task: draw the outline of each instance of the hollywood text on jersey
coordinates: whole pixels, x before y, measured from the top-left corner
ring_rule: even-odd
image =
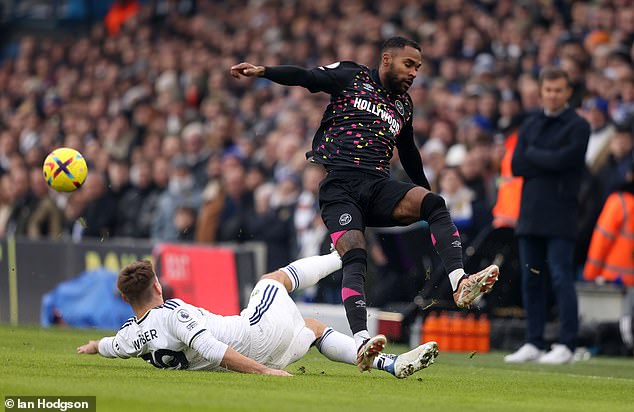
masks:
[[[379,117],[383,121],[389,124],[389,131],[395,136],[399,134],[401,126],[397,119],[396,119],[388,112],[380,107],[382,105],[378,105],[364,99],[356,97],[353,102],[353,106],[358,109],[371,113]]]

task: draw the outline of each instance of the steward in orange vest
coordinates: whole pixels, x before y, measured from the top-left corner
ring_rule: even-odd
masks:
[[[629,287],[634,286],[634,183],[629,175],[629,182],[624,186],[622,191],[613,192],[607,199],[595,228],[592,238],[584,271],[584,279],[592,281],[600,277],[611,282],[619,282]]]
[[[493,227],[497,228],[504,227],[509,227],[513,228],[517,225],[517,221],[519,214],[523,177],[514,177],[511,168],[511,164],[517,140],[518,133],[516,129],[505,141],[504,144],[506,150],[501,162],[500,171],[499,184],[496,203],[492,211],[493,215]]]

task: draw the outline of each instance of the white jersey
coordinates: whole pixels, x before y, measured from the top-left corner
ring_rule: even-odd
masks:
[[[135,317],[128,319],[114,337],[103,338],[99,345],[99,351],[103,356],[124,358],[140,357],[158,368],[199,370],[203,369],[214,370],[218,368],[228,346],[248,357],[250,349],[249,321],[241,316],[220,316],[198,307],[186,303],[179,299],[169,299],[163,304],[152,309],[139,319]],[[204,358],[196,349],[198,339],[203,339],[212,346],[209,359]]]
[[[134,317],[126,321],[116,336],[103,338],[99,343],[99,354],[111,358],[117,357],[121,358],[140,357],[155,366],[162,369],[220,370],[220,364],[228,347],[264,365],[274,368],[282,368],[295,361],[307,352],[315,338],[314,333],[306,327],[302,316],[282,284],[273,280],[262,280],[255,286],[248,305],[239,316],[223,316],[214,314],[204,309],[186,303],[179,299],[171,299],[152,309],[139,319]]]

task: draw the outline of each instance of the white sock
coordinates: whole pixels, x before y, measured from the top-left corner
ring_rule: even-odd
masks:
[[[458,286],[458,284],[460,280],[465,274],[465,273],[464,269],[455,269],[455,270],[448,274],[452,288],[452,292],[453,290],[455,292]]]
[[[291,292],[300,289],[306,288],[317,284],[319,280],[334,272],[342,267],[341,259],[337,252],[335,251],[327,255],[315,256],[300,259],[293,262],[280,270],[286,273],[290,280],[292,285]]]
[[[346,363],[352,365],[356,365],[356,360],[357,354],[356,345],[354,339],[329,327],[324,332],[322,336],[316,343],[317,349],[326,357],[330,360],[337,362]],[[384,370],[388,370],[398,355],[380,353],[374,360],[373,368]]]
[[[367,330],[363,330],[358,332],[353,335],[355,343],[355,346],[358,350],[364,342],[370,338],[369,332]]]
[[[321,338],[316,343],[316,347],[324,356],[333,361],[356,365],[356,361],[357,353],[354,339],[329,327],[324,332]]]

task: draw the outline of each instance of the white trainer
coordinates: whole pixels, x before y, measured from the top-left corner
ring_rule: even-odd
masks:
[[[361,372],[368,371],[372,368],[374,360],[384,348],[386,344],[387,340],[385,336],[380,334],[365,341],[360,347],[358,351],[356,364]]]
[[[573,352],[565,345],[561,344],[553,344],[550,351],[545,354],[538,359],[538,363],[542,364],[559,365],[573,362],[574,356]]]
[[[478,297],[491,291],[495,283],[498,279],[499,273],[499,267],[496,265],[491,265],[479,272],[471,275],[462,279],[459,283],[456,290],[453,295],[456,305],[460,308],[468,308]]]
[[[398,355],[394,363],[394,376],[400,379],[406,378],[419,371],[428,367],[433,364],[438,354],[438,346],[436,342],[431,341],[419,346],[411,351]]]
[[[524,343],[518,350],[511,354],[505,356],[504,361],[508,363],[521,363],[537,361],[544,355],[544,351],[540,350],[534,345],[530,343]]]

